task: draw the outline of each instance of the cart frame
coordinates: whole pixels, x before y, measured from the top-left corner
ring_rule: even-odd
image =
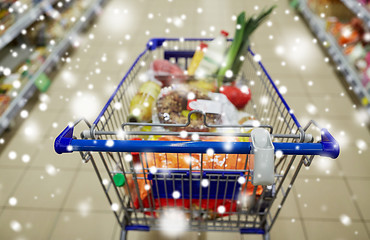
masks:
[[[190,199],[190,206],[181,210],[190,215],[188,231],[237,231],[243,234],[261,234],[265,239],[269,239],[269,233],[276,220],[302,166],[309,167],[315,155],[336,158],[339,154],[339,145],[332,135],[325,129],[318,126],[316,122],[310,121],[304,128],[300,124],[261,62],[253,60],[254,54],[250,49],[243,67],[244,80],[252,89],[253,97],[247,108],[264,125],[254,126],[227,126],[231,127],[269,128],[268,138],[272,141],[274,179],[272,184],[262,186],[262,194],[256,195],[257,186],[254,186],[252,197],[253,204],[246,207],[231,208],[234,203],[240,204],[237,194],[243,187],[237,182],[240,176],[244,177],[248,183],[255,172],[247,167],[249,153],[256,156],[256,147],[254,142],[233,142],[231,148],[225,148],[225,142],[186,141],[182,142],[170,141],[138,141],[129,140],[129,136],[134,137],[142,135],[179,135],[173,132],[153,131],[148,133],[136,131],[138,126],[151,124],[124,124],[129,108],[129,102],[136,92],[140,79],[148,68],[149,57],[172,60],[186,67],[200,41],[209,41],[213,39],[193,38],[154,38],[149,40],[146,48],[136,59],[92,125],[85,120],[88,130],[83,131],[79,140],[73,134],[81,120],[67,126],[56,139],[54,147],[57,154],[70,153],[78,151],[85,163],[91,162],[115,216],[122,230],[121,239],[126,239],[127,231],[140,231],[159,230],[157,219],[154,215],[163,213],[163,207],[156,207],[160,195],[168,202],[173,200],[167,190],[170,182],[175,190],[175,182],[188,184],[188,189],[181,188],[181,196],[178,200],[183,202],[179,207],[184,206],[184,199]],[[192,169],[192,163],[188,169],[170,169],[164,174],[160,171],[151,174],[146,158],[140,155],[140,169],[131,161],[125,161],[125,157],[134,152],[144,153],[187,154],[198,154],[202,163],[203,157],[211,147],[216,154],[246,154],[246,166],[242,171],[230,170],[203,169],[203,163],[200,169]],[[193,210],[192,201],[199,199],[199,206],[202,200],[209,201],[210,187],[208,189],[208,199],[202,199],[202,188],[198,184],[207,177],[216,193],[213,197],[217,203],[219,196],[224,195],[223,202],[231,201],[230,209],[226,209],[226,214],[214,219],[207,219],[210,210],[201,208]],[[153,189],[157,188],[157,195],[149,194],[149,206],[144,206],[143,200],[139,197],[137,207],[133,207],[134,203],[132,190],[140,192],[138,181],[143,180]],[[114,184],[113,176],[118,173],[122,173],[126,179],[132,177],[134,185],[133,189],[119,187]],[[253,133],[240,133],[233,136],[253,137]],[[232,195],[226,194],[227,188],[233,187]],[[194,186],[199,186],[195,190],[201,193],[194,196]],[[166,190],[158,190],[158,186],[162,187]],[[208,124],[204,115],[204,124]],[[207,135],[207,133],[195,133],[201,135]],[[188,191],[188,197],[182,196]],[[163,181],[159,185],[158,180]]]

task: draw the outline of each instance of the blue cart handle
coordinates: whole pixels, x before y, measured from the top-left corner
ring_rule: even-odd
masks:
[[[96,140],[74,139],[73,134],[74,126],[71,124],[65,128],[61,134],[55,139],[54,148],[58,154],[69,153],[76,151],[105,152],[145,152],[168,153],[206,153],[210,148],[213,149],[214,153],[225,154],[251,154],[252,147],[250,142],[218,142],[186,141],[148,141],[144,140],[140,141],[128,140]],[[324,127],[321,131],[321,142],[317,143],[273,143],[274,151],[280,151],[286,155],[317,155],[329,157],[334,159],[338,157],[339,153],[339,145],[332,135]]]

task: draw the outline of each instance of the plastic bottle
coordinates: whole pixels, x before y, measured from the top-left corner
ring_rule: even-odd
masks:
[[[202,60],[199,65],[199,66],[195,72],[195,76],[199,78],[203,78],[207,76],[215,74],[221,65],[227,48],[227,39],[228,33],[225,31],[221,31],[220,35],[213,40],[208,44],[208,47],[205,52]]]
[[[208,44],[202,42],[201,44],[200,42],[200,47],[196,50],[194,54],[189,67],[187,71],[188,71],[188,75],[194,75],[196,70],[198,67],[200,63],[204,56],[204,52],[205,50],[208,46]]]
[[[138,92],[131,101],[130,106],[130,110],[128,118],[128,122],[150,122],[152,118],[152,113],[153,105],[160,92],[161,88],[161,83],[157,81],[147,81],[141,85]]]

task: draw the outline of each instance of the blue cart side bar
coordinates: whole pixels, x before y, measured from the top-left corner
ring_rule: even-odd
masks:
[[[261,235],[265,234],[265,230],[257,228],[241,228],[240,231],[241,234],[261,234]]]
[[[125,228],[126,231],[150,231],[150,227],[145,225],[127,225]]]

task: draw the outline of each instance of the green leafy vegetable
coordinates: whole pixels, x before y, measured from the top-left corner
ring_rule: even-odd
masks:
[[[245,12],[240,13],[237,19],[237,28],[235,32],[234,39],[227,53],[225,61],[223,66],[219,69],[218,74],[218,87],[222,86],[224,80],[226,80],[225,75],[228,70],[232,70],[233,76],[237,75],[242,65],[241,56],[245,57],[247,53],[248,49],[249,42],[249,38],[256,29],[266,18],[273,10],[277,6],[273,6],[268,9],[263,11],[257,16],[253,15],[246,20],[245,19]]]

